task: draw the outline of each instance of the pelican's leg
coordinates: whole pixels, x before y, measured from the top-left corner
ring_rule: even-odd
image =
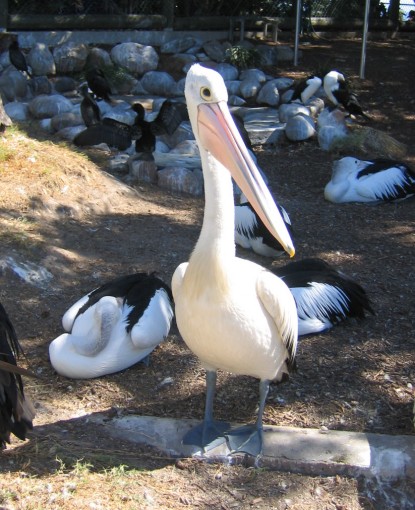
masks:
[[[232,430],[226,434],[229,446],[232,453],[242,452],[256,457],[261,454],[263,445],[263,428],[262,419],[270,384],[269,380],[261,380],[259,385],[260,403],[256,423],[253,425],[246,425]]]
[[[217,374],[216,370],[206,370],[206,397],[204,418],[203,422],[186,433],[183,439],[183,444],[193,445],[202,447],[206,452],[216,447],[225,442],[224,433],[229,430],[230,424],[228,423],[216,421],[213,418],[213,406],[215,394]]]

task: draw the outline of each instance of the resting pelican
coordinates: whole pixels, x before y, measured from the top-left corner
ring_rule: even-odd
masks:
[[[110,281],[86,295],[69,308],[62,318],[62,324],[67,333],[61,335],[50,343],[49,352],[51,364],[58,373],[69,378],[94,378],[123,370],[146,358],[168,334],[173,316],[171,291],[169,287],[152,274],[136,273]]]
[[[268,257],[280,257],[285,251],[279,242],[270,232],[266,227],[253,207],[246,199],[245,195],[241,194],[239,204],[235,204],[235,243],[246,249],[251,249],[260,255]],[[287,230],[292,238],[292,232],[291,221],[287,212],[281,205],[277,204],[277,207],[285,223]]]
[[[26,439],[27,432],[33,428],[33,419],[35,416],[35,410],[30,400],[24,393],[24,387],[21,375],[30,375],[28,371],[17,366],[16,359],[22,351],[13,325],[5,309],[0,302],[0,448],[4,448],[6,443],[10,443],[10,433],[23,440]]]
[[[291,102],[301,99],[301,102],[304,104],[317,92],[322,85],[323,81],[318,75],[311,75],[303,80],[302,80],[295,86],[293,94],[291,98]]]
[[[174,273],[172,283],[177,325],[184,341],[198,357],[206,370],[206,403],[203,423],[188,433],[183,440],[187,444],[196,445],[208,450],[227,439],[231,452],[244,452],[257,456],[262,452],[262,418],[270,381],[280,380],[285,372],[294,367],[297,341],[297,314],[294,300],[287,286],[276,276],[259,265],[235,256],[234,227],[234,203],[231,174],[260,215],[262,220],[290,254],[294,256],[294,248],[282,218],[272,197],[250,155],[233,121],[227,105],[228,94],[223,80],[217,72],[195,64],[190,69],[186,77],[185,94],[193,131],[200,150],[205,186],[205,206],[203,224],[199,238],[188,263],[181,264]],[[255,424],[229,431],[229,425],[213,420],[213,405],[217,369],[260,379],[260,406]]]
[[[299,325],[298,336],[321,333],[344,321],[348,318],[364,319],[366,312],[374,313],[366,293],[361,285],[323,260],[315,258],[309,258],[292,262],[282,267],[272,270],[276,275],[283,279],[290,289],[296,301]]]
[[[368,115],[364,113],[356,95],[351,89],[346,79],[342,73],[333,70],[326,74],[323,80],[323,88],[329,100],[336,106],[340,104],[348,111],[349,115],[353,115],[355,116],[359,115],[364,117],[370,119]]]
[[[402,162],[386,159],[360,160],[353,157],[344,157],[333,163],[332,177],[325,187],[324,195],[327,200],[335,203],[356,202],[374,203],[387,202],[406,199],[415,194],[415,173],[409,166]]]

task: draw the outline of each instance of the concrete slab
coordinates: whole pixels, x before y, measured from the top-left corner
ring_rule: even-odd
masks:
[[[415,436],[395,436],[339,431],[268,426],[264,430],[264,442],[263,455],[257,459],[242,455],[231,455],[225,443],[207,453],[203,453],[196,447],[182,444],[183,435],[198,422],[191,420],[178,420],[174,419],[132,415],[107,419],[105,416],[93,415],[91,421],[104,427],[106,433],[113,437],[151,446],[171,457],[197,457],[202,459],[243,464],[310,475],[326,475],[363,476],[390,481],[408,479],[415,480]]]

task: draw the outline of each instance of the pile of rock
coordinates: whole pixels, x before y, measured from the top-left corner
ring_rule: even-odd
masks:
[[[156,112],[166,97],[183,102],[185,76],[188,69],[194,62],[201,62],[216,69],[223,77],[228,89],[230,106],[239,110],[254,144],[276,144],[282,135],[293,141],[305,140],[316,135],[316,116],[324,107],[323,99],[313,98],[306,106],[290,102],[293,80],[285,77],[274,78],[257,69],[240,70],[226,61],[226,51],[231,44],[217,41],[203,42],[193,37],[182,37],[158,48],[130,42],[116,44],[109,50],[70,42],[51,48],[38,42],[26,55],[33,77],[29,79],[10,65],[7,51],[0,56],[0,92],[3,98],[5,110],[13,121],[37,120],[44,129],[70,142],[85,128],[80,112],[80,97],[77,90],[87,68],[97,66],[105,70],[111,84],[114,101],[111,105],[103,101],[98,102],[103,117],[110,117],[131,125],[135,117],[130,104],[138,100],[144,102],[149,110]],[[174,135],[159,137],[153,161],[141,160],[132,147],[123,153],[113,157],[111,167],[129,181],[146,180],[176,191],[182,191],[198,195],[203,193],[203,183],[197,150],[189,123],[183,122]],[[283,46],[258,46],[258,51],[264,63],[274,65],[282,59],[293,58],[290,48]],[[161,55],[169,55],[169,62],[182,73],[178,80],[167,72],[158,69]]]

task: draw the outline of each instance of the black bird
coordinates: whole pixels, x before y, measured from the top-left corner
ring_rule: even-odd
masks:
[[[35,415],[35,411],[30,400],[24,393],[24,388],[21,374],[31,374],[16,365],[16,359],[22,352],[14,327],[4,308],[0,302],[0,447],[5,448],[6,443],[10,443],[10,435],[11,433],[20,439],[24,440],[28,431],[32,429],[33,425],[32,421]]]
[[[95,100],[90,93],[86,82],[79,87],[79,91],[83,97],[80,105],[80,109],[82,117],[86,126],[88,127],[100,123],[101,119],[101,115],[99,107]]]
[[[101,122],[90,126],[76,135],[73,141],[75,145],[80,147],[97,145],[105,142],[109,147],[114,147],[122,151],[127,149],[131,146],[132,140],[131,129],[132,131],[132,126],[110,118],[104,118]]]
[[[31,78],[33,77],[31,72],[28,67],[24,53],[20,50],[19,45],[17,40],[13,40],[9,47],[9,59],[12,65],[18,70],[26,73]]]
[[[135,148],[137,153],[151,153],[155,151],[156,136],[169,134],[173,134],[180,124],[186,117],[185,105],[168,100],[163,102],[160,110],[152,121],[145,120],[145,110],[142,104],[137,102],[132,104],[132,108],[136,114],[133,125],[129,125],[109,118],[104,118],[101,123],[89,127],[77,135],[74,140],[74,143],[79,146],[96,145],[102,143],[106,143],[111,146],[116,147],[120,150],[126,150],[135,139]]]
[[[349,318],[364,319],[366,311],[374,315],[368,296],[361,285],[320,258],[308,258],[298,261],[292,262],[280,268],[271,270],[281,278],[290,289],[296,302],[299,325],[298,335],[316,334],[325,331]]]
[[[110,85],[104,73],[100,68],[96,67],[92,67],[86,71],[86,78],[88,86],[93,93],[96,97],[104,100],[109,103],[112,103],[112,100],[110,96],[112,94]]]

